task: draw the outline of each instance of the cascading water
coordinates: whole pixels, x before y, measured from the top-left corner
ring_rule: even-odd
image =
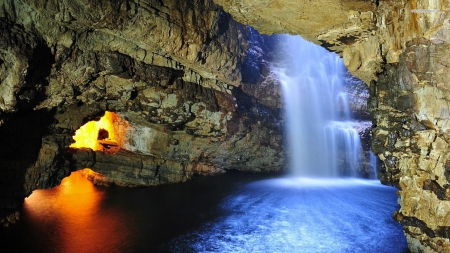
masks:
[[[359,135],[354,126],[357,122],[352,121],[352,115],[346,98],[346,94],[343,90],[344,74],[346,69],[341,59],[336,55],[297,36],[284,35],[286,45],[283,49],[286,55],[284,59],[288,66],[284,63],[282,67],[274,67],[278,74],[284,89],[284,95],[287,114],[287,132],[288,140],[291,150],[291,162],[294,174],[298,176],[319,177],[335,177],[341,175],[339,166],[344,166],[345,175],[353,176],[359,165],[362,152]]]

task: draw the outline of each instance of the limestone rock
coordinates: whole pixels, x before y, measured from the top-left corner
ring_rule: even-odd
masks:
[[[106,186],[110,186],[111,184],[108,180],[108,178],[101,174],[93,171],[90,169],[85,169],[81,170],[81,175],[85,177],[89,180],[95,185]]]
[[[260,33],[271,34],[277,33],[281,34],[285,33],[300,34],[307,40],[315,42],[319,41],[318,35],[345,27],[349,28],[356,24],[349,25],[350,23],[367,22],[373,22],[373,14],[367,13],[362,14],[358,12],[375,11],[375,5],[370,1],[347,1],[339,2],[327,0],[323,0],[310,2],[298,1],[277,1],[271,0],[261,1],[245,0],[239,1],[221,0],[217,0],[216,3],[220,5],[237,20],[242,23],[251,25],[257,29]],[[347,44],[353,38],[347,38]]]
[[[378,9],[378,23],[382,54],[386,57],[386,69],[371,89],[370,109],[374,119],[373,139],[372,147],[384,162],[380,177],[384,183],[395,185],[399,188],[401,210],[394,217],[404,226],[410,250],[414,252],[447,252],[450,248],[449,239],[447,233],[449,225],[447,214],[449,209],[446,194],[449,179],[447,170],[448,148],[448,89],[447,78],[449,71],[446,63],[449,56],[448,45],[450,41],[447,37],[449,5],[448,1],[421,1],[399,2],[380,1]]]
[[[343,86],[349,106],[349,108],[355,119],[360,120],[370,120],[370,115],[367,106],[369,98],[369,88],[364,82],[353,76],[348,72],[344,79],[345,81]],[[339,110],[343,110],[340,107]]]
[[[221,5],[239,21],[255,26],[259,31],[269,33],[285,33],[300,34],[305,38],[342,54],[344,61],[350,72],[370,86],[369,108],[374,126],[372,130],[372,149],[383,161],[379,169],[379,177],[383,183],[393,185],[399,188],[401,210],[394,217],[404,225],[410,250],[414,252],[445,252],[449,251],[447,194],[450,163],[448,159],[448,94],[449,22],[450,1],[428,1],[424,0],[408,1],[357,1],[361,4],[373,5],[368,8],[356,5],[354,1],[348,1],[340,6],[333,6],[342,2],[314,1],[314,3],[283,1],[238,1],[218,0],[217,3]]]
[[[0,115],[7,113],[11,113],[16,112],[21,109],[33,107],[41,98],[39,94],[44,88],[46,84],[45,76],[47,69],[52,61],[51,57],[44,44],[38,42],[36,36],[31,33],[23,31],[19,26],[7,20],[0,19],[0,29],[3,31],[0,36]]]
[[[217,5],[205,0],[174,1],[107,1],[7,0],[0,3],[0,156],[0,222],[6,226],[17,219],[16,210],[33,190],[55,186],[73,170],[92,166],[105,176],[107,182],[125,186],[151,185],[184,181],[198,174],[210,174],[232,169],[254,171],[283,170],[287,165],[284,154],[282,103],[279,84],[268,67],[271,40],[260,36],[253,30],[236,22],[232,17],[265,33],[288,33],[297,34],[340,54],[351,73],[370,86],[369,106],[373,124],[371,149],[382,161],[379,170],[380,181],[398,187],[400,209],[393,216],[404,226],[410,250],[414,252],[446,252],[450,249],[448,211],[450,170],[449,139],[449,28],[450,1],[357,1],[288,1],[216,0]],[[74,131],[87,121],[97,119],[107,110],[118,112],[133,127],[127,134],[127,144],[115,155],[86,149],[68,150]],[[359,96],[353,104],[356,111],[364,110]],[[350,84],[349,94],[359,88]]]
[[[21,2],[7,1],[0,4],[2,12],[0,16],[7,17],[13,22],[22,24],[26,30],[35,29],[50,46],[55,50],[57,55],[75,46],[84,51],[90,50],[103,52],[116,51],[149,64],[186,70],[194,72],[194,76],[190,75],[185,76],[191,81],[202,79],[215,79],[238,87],[241,78],[239,70],[249,44],[245,38],[248,32],[247,28],[237,23],[227,14],[221,11],[219,7],[208,1],[146,1],[140,4],[132,1],[120,1],[116,2],[98,1],[90,2],[78,1],[62,2],[54,0],[39,1],[31,0]]]

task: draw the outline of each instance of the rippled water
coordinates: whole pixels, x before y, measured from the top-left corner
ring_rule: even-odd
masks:
[[[381,185],[376,181],[334,179],[326,180],[299,178],[285,178],[277,176],[234,173],[212,177],[202,177],[186,183],[148,188],[95,187],[76,172],[58,187],[48,190],[37,191],[25,201],[22,219],[18,224],[0,231],[1,252],[408,252],[401,226],[391,219],[391,215],[397,207],[395,189]]]

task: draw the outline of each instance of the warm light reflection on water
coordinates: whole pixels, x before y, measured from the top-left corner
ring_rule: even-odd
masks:
[[[35,228],[43,230],[34,232],[41,233],[51,236],[55,252],[119,252],[121,242],[127,240],[128,235],[121,228],[125,220],[122,215],[114,212],[110,212],[106,207],[100,207],[105,194],[102,188],[96,187],[89,181],[82,176],[80,172],[75,172],[63,180],[60,186],[47,190],[36,190],[30,197],[25,200],[24,207],[24,213],[26,213],[28,220],[36,224]]]
[[[0,230],[0,252],[54,253],[115,252],[300,252],[304,253],[331,252],[384,252],[395,253],[406,252],[406,242],[401,226],[390,217],[398,207],[395,188],[380,185],[378,181],[301,178],[287,178],[269,175],[229,173],[213,177],[200,177],[186,183],[140,188],[108,187],[95,187],[78,173],[64,180],[61,186],[48,190],[37,191],[25,201],[23,213],[19,222],[5,230]]]

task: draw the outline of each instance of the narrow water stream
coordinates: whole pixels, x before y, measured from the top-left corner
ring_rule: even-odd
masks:
[[[233,173],[211,177],[201,177],[185,183],[147,188],[95,187],[76,172],[58,187],[48,190],[35,191],[25,202],[22,218],[19,223],[8,228],[0,230],[0,246],[3,252],[232,252],[407,252],[407,245],[400,225],[390,218],[397,206],[394,188],[380,185],[377,181],[336,179],[330,180],[287,178],[276,175],[264,175]]]

